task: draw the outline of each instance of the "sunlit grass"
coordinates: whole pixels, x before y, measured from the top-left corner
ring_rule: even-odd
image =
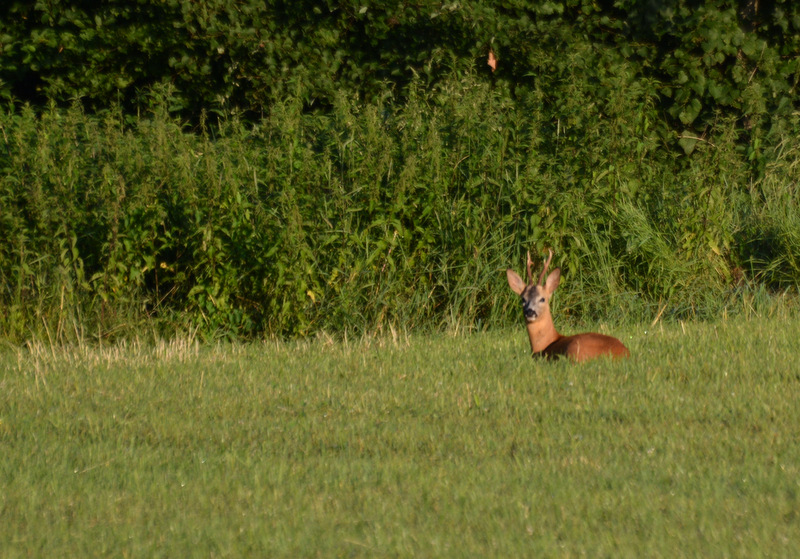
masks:
[[[799,505],[800,447],[795,440],[800,411],[794,398],[800,383],[799,320],[784,318],[614,328],[633,353],[628,361],[595,361],[582,366],[531,360],[522,329],[461,336],[393,336],[337,343],[323,338],[305,342],[207,346],[188,340],[151,344],[58,348],[37,344],[0,354],[0,473],[4,482],[0,544],[4,557],[43,556],[424,556],[795,556],[800,549]]]

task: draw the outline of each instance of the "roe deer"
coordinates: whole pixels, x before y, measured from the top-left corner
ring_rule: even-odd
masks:
[[[533,355],[542,355],[548,358],[563,355],[576,362],[581,362],[604,355],[612,356],[616,358],[629,356],[629,351],[617,338],[596,333],[587,333],[570,336],[563,336],[555,329],[549,306],[550,299],[560,282],[560,269],[556,268],[544,279],[554,253],[549,249],[549,255],[544,264],[544,269],[540,275],[538,284],[534,284],[531,271],[532,263],[529,251],[527,257],[527,268],[528,280],[527,285],[517,273],[510,269],[507,270],[507,277],[510,288],[521,297],[523,310]]]

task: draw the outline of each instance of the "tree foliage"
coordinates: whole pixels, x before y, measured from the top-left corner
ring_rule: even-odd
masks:
[[[682,134],[684,150],[692,151],[692,138],[707,137],[722,114],[741,118],[743,129],[757,134],[777,116],[786,116],[795,104],[800,46],[800,6],[787,0],[755,1],[562,0],[533,3],[516,0],[466,3],[426,0],[416,2],[211,0],[204,2],[185,0],[128,0],[43,2],[9,2],[0,12],[3,21],[0,95],[41,105],[52,99],[62,103],[79,97],[92,107],[107,107],[114,99],[133,110],[142,93],[154,85],[168,83],[174,86],[176,107],[196,119],[201,110],[236,109],[255,116],[263,114],[271,104],[295,96],[310,108],[329,109],[340,90],[369,99],[405,96],[411,79],[417,76],[432,84],[453,69],[477,67],[490,79],[484,60],[491,47],[501,60],[495,79],[507,86],[511,96],[523,96],[537,90],[549,93],[545,100],[558,117],[566,76],[577,73],[590,84],[597,82],[598,74],[622,67],[637,79],[650,79],[668,127]],[[595,96],[608,94],[599,83]]]

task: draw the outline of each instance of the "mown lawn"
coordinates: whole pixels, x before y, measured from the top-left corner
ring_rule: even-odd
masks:
[[[338,342],[324,340],[203,347],[184,340],[164,344],[62,349],[39,345],[0,351],[0,547],[3,557],[332,557],[337,556],[538,557],[800,556],[800,404],[800,319],[782,318],[615,328],[634,354],[628,361],[595,361],[582,366],[531,360],[523,328],[464,336],[434,335]]]

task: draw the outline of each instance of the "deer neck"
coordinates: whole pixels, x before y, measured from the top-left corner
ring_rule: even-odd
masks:
[[[555,329],[552,318],[548,309],[546,314],[542,315],[537,321],[527,323],[527,329],[530,341],[531,347],[533,353],[539,353],[561,337],[559,333]]]

